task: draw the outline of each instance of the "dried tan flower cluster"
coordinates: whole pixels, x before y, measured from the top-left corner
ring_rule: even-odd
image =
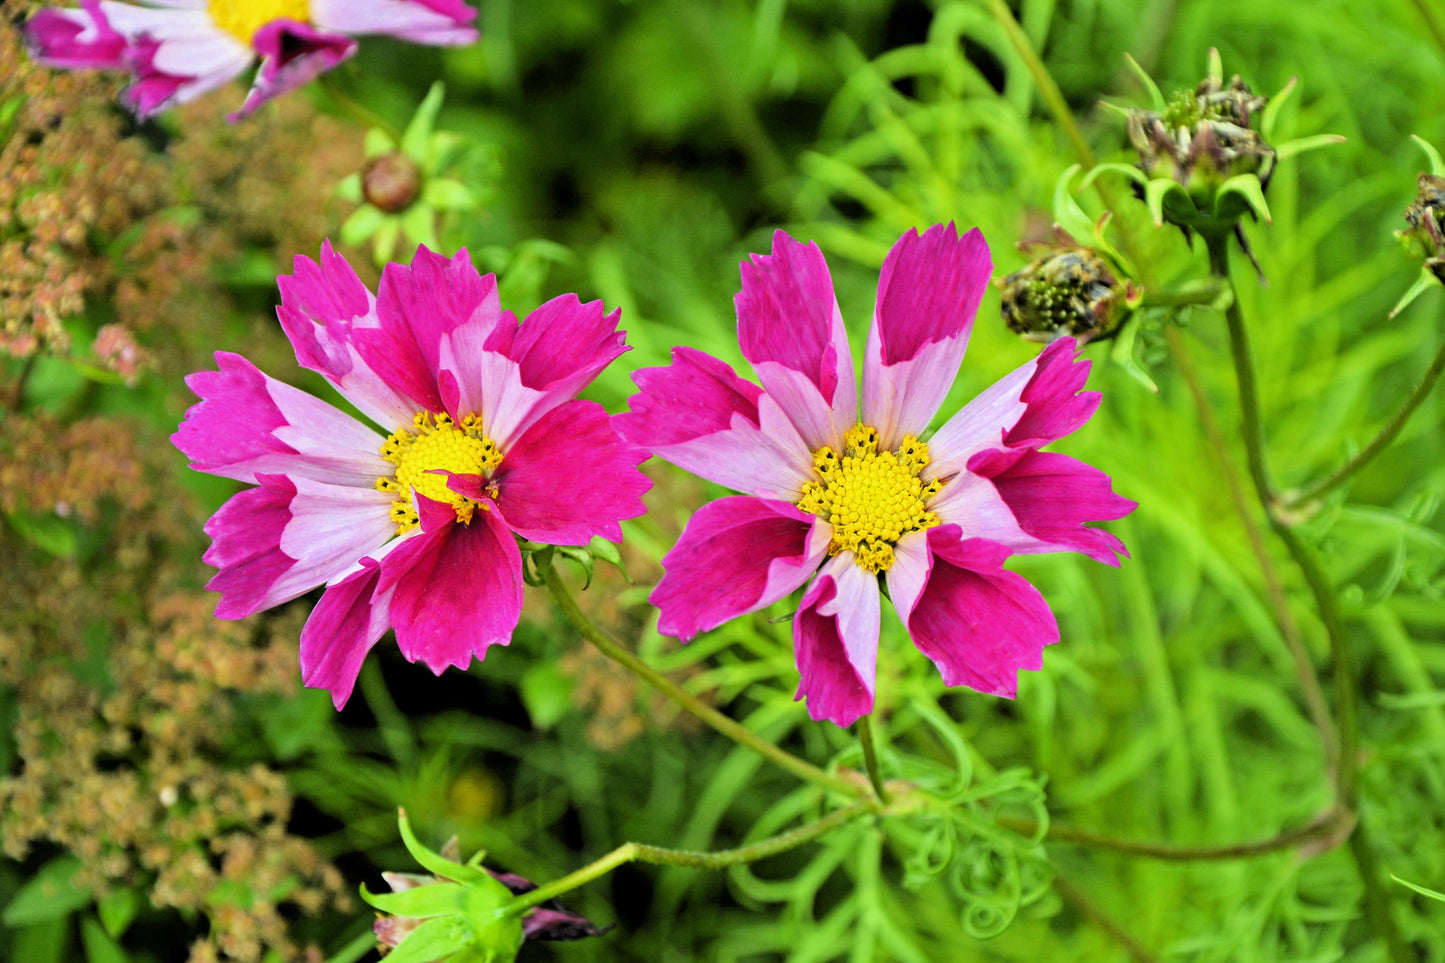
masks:
[[[193,949],[191,960],[256,961],[273,948],[286,960],[304,958],[290,940],[285,915],[350,905],[341,876],[306,840],[287,833],[292,801],[283,774],[261,763],[229,763],[239,723],[235,696],[294,693],[299,612],[237,623],[213,618],[213,600],[193,587],[199,511],[169,483],[158,444],[141,445],[132,427],[119,420],[91,419],[62,428],[46,419],[10,418],[0,423],[0,487],[7,516],[53,517],[61,506],[102,545],[74,558],[54,557],[6,531],[0,543],[0,686],[11,689],[19,709],[14,733],[19,770],[0,779],[0,844],[11,859],[58,847],[82,859],[78,884],[100,894],[120,885],[148,891],[151,906],[200,913],[210,924]]]

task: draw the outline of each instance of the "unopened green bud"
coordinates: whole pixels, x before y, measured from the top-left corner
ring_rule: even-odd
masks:
[[[1412,255],[1422,260],[1435,276],[1445,282],[1445,177],[1421,172],[1419,176],[1417,197],[1403,213],[1409,227],[1396,233]]]
[[[1139,304],[1141,291],[1126,279],[1120,279],[1104,258],[1090,248],[1072,248],[1039,258],[1005,278],[1002,286],[1001,313],[1009,328],[1029,340],[1047,343],[1064,336],[1073,336],[1085,341],[1110,336]]]

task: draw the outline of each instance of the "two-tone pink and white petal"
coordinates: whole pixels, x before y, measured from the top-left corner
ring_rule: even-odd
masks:
[[[679,467],[734,490],[765,497],[797,502],[803,486],[815,478],[811,452],[781,407],[755,385],[738,377],[729,365],[693,348],[677,347],[670,366],[637,370],[632,376],[641,391],[630,400],[630,410],[614,417],[618,432],[626,440]]]
[[[771,255],[754,255],[741,266],[742,289],[735,299],[740,347],[767,392],[786,413],[810,451],[825,445],[840,448],[845,432],[857,422],[857,385],[849,342],[824,256],[815,243],[804,245],[777,230]]]
[[[511,529],[527,539],[553,545],[585,545],[595,537],[621,542],[620,521],[645,513],[641,495],[651,487],[651,480],[636,468],[649,456],[645,450],[621,443],[603,406],[588,400],[572,400],[548,411],[520,437],[491,478],[498,491],[495,509]]]
[[[354,342],[353,331],[376,327],[380,324],[375,307],[376,300],[343,257],[334,251],[329,240],[323,242],[319,263],[299,254],[294,260],[293,274],[277,278],[282,300],[276,315],[294,348],[299,365],[322,374],[354,406],[381,427],[406,426],[417,411],[417,405],[373,370],[361,355]]]
[[[135,73],[135,82],[126,90],[125,99],[138,115],[146,118],[174,105],[187,102],[227,83],[247,70],[255,60],[255,51],[215,25],[201,0],[175,0],[162,6],[144,7],[108,0],[101,5],[109,23],[130,41],[125,64]]]
[[[382,560],[377,593],[391,593],[389,617],[401,651],[409,661],[421,661],[439,675],[446,667],[466,668],[474,657],[481,660],[492,645],[508,645],[518,622],[524,597],[520,552],[511,531],[493,511],[479,507],[468,526],[457,524],[454,507],[417,495],[421,534],[403,540]]]
[[[970,458],[981,451],[1000,448],[1037,448],[1072,433],[1085,423],[1099,406],[1101,394],[1083,390],[1092,363],[1077,359],[1078,349],[1073,338],[1066,337],[1054,341],[1035,357],[987,388],[945,422],[929,440],[931,459],[922,476],[927,480],[949,477],[965,469]]]
[[[203,400],[190,409],[171,441],[191,459],[191,468],[255,484],[257,473],[280,474],[347,486],[371,488],[376,478],[390,474],[389,466],[378,453],[383,438],[353,417],[308,394],[265,375],[243,356],[217,351],[218,371],[199,372],[186,377],[186,384]]]
[[[364,558],[350,571],[329,585],[303,627],[300,639],[300,661],[303,683],[306,687],[327,689],[331,693],[334,707],[339,710],[346,704],[367,655],[389,628],[391,590],[379,593],[380,563],[373,558]]]
[[[981,233],[975,228],[959,238],[954,224],[931,226],[922,236],[911,230],[894,245],[882,267],[873,322],[866,343],[863,373],[863,422],[878,430],[883,449],[896,448],[904,436],[923,434],[952,387],[967,346],[974,318],[992,270],[991,256]]]
[[[357,41],[347,35],[318,29],[310,25],[282,19],[267,23],[255,32],[251,42],[253,49],[262,59],[251,88],[241,107],[230,119],[247,116],[265,102],[306,84],[354,55],[358,47]]]
[[[125,67],[129,41],[107,21],[100,0],[82,0],[80,9],[46,8],[36,12],[25,24],[24,34],[32,55],[37,61],[48,66],[73,69],[120,69]]]
[[[894,599],[914,643],[939,668],[946,686],[965,685],[978,691],[1012,698],[1016,693],[1019,670],[1041,670],[1043,648],[1060,640],[1057,624],[1050,609],[1038,591],[1022,577],[1001,567],[1010,549],[983,539],[964,537],[956,524],[935,527],[927,531],[927,571],[920,591],[909,601]]]
[[[310,0],[311,14],[317,25],[325,29],[352,35],[383,34],[414,43],[433,45],[465,45],[476,41],[479,33],[473,24],[478,12],[460,0]]]
[[[740,615],[767,607],[801,587],[814,573],[825,556],[831,533],[827,523],[803,512],[787,502],[740,496],[719,499],[700,508],[689,520],[679,540],[663,559],[664,576],[648,599],[659,611],[658,632],[686,641]]]
[[[795,699],[805,699],[810,717],[846,727],[873,710],[880,625],[880,594],[876,577],[858,566],[850,553],[845,552],[826,561],[806,591],[793,621],[795,657],[801,676]]]

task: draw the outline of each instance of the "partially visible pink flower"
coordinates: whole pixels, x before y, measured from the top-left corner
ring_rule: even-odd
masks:
[[[619,521],[643,513],[640,496],[651,484],[637,468],[646,453],[619,440],[603,407],[574,396],[626,349],[616,313],[568,294],[545,303],[521,322],[500,307],[494,275],[479,276],[464,250],[451,260],[420,248],[410,267],[388,264],[375,297],[327,242],[318,262],[297,256],[293,275],[281,277],[279,318],[303,367],[318,372],[383,431],[264,374],[240,355],[217,351],[218,370],[195,373],[186,382],[203,400],[191,408],[171,441],[191,459],[191,468],[256,485],[232,497],[205,525],[213,542],[204,559],[220,570],[207,586],[221,593],[217,616],[238,619],[327,585],[299,640],[303,682],[330,690],[337,708],[346,702],[367,652],[390,627],[405,657],[439,673],[448,666],[465,667],[494,644],[509,644],[522,604],[522,565],[516,536],[549,544],[585,545],[595,536],[621,540]]]
[[[1075,341],[1065,337],[979,395],[924,442],[924,434],[953,384],[992,265],[988,248],[977,229],[960,238],[952,224],[903,235],[885,260],[863,365],[861,408],[851,353],[826,264],[818,247],[775,233],[773,253],[742,264],[742,289],[736,300],[740,346],[763,387],[739,378],[727,364],[687,347],[674,349],[672,365],[635,372],[640,392],[617,420],[620,435],[670,462],[746,495],[722,498],[699,509],[663,562],[666,574],[650,598],[660,610],[658,631],[685,640],[806,587],[792,625],[800,686],[811,716],[846,726],[873,709],[880,616],[880,577],[915,644],[938,666],[945,682],[1012,698],[1020,669],[1041,669],[1043,647],[1058,640],[1057,622],[1036,589],[1001,565],[1010,554],[1073,550],[1114,565],[1125,549],[1113,535],[1083,523],[1120,518],[1136,506],[1112,492],[1108,476],[1067,456],[1038,450],[1087,422],[1099,403],[1098,393],[1082,391],[1090,363],[1075,360]]]
[[[475,10],[461,0],[136,0],[80,0],[80,8],[42,8],[23,27],[34,56],[42,63],[60,68],[91,68],[129,71],[136,78],[124,95],[128,107],[144,118],[226,84],[260,60],[260,68],[238,115],[248,114],[263,102],[302,85],[351,56],[356,49],[355,35],[382,34],[425,45],[459,45],[476,41]]]

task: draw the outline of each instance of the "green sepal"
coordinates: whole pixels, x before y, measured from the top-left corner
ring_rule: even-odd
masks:
[[[1207,71],[1207,76],[1218,84],[1222,84],[1223,76],[1222,58],[1217,47],[1211,47],[1208,54]]]
[[[1276,160],[1281,161],[1315,149],[1342,143],[1348,141],[1344,136],[1332,134],[1321,134],[1290,140],[1276,147]]]
[[[1053,198],[1053,220],[1077,241],[1083,241],[1093,232],[1094,222],[1080,206],[1069,190],[1069,184],[1080,169],[1080,164],[1073,164],[1063,171],[1056,182]]]
[[[1422,267],[1419,277],[1405,293],[1391,310],[1388,317],[1393,318],[1402,311],[1432,285],[1441,283],[1437,277],[1426,267]]]
[[[1171,193],[1177,192],[1189,211],[1197,211],[1192,199],[1180,184],[1175,180],[1166,178],[1150,179],[1145,185],[1145,201],[1154,223],[1156,227],[1162,227],[1165,221],[1164,205],[1167,198]]]
[[[455,954],[466,948],[472,937],[471,929],[463,921],[448,917],[443,917],[424,922],[410,933],[385,958],[390,963],[433,963],[438,960],[453,958]]]
[[[602,560],[617,568],[629,585],[635,584],[626,571],[624,567],[619,547],[610,541],[600,536],[594,536],[588,544],[587,549],[594,558]]]
[[[1445,176],[1445,160],[1435,147],[1417,135],[1412,134],[1411,138],[1426,154],[1429,160],[1431,169],[1430,173],[1435,176]]]
[[[436,234],[436,212],[424,203],[415,203],[400,214],[400,224],[410,243],[414,245],[424,245],[436,252],[440,247]]]
[[[478,201],[472,191],[459,181],[448,178],[434,178],[427,181],[422,194],[422,204],[438,210],[449,211],[472,210],[478,206]]]
[[[1162,112],[1166,109],[1167,103],[1160,89],[1155,82],[1138,62],[1130,54],[1125,53],[1124,58],[1130,71],[1149,95],[1151,107],[1154,111]]]
[[[1137,382],[1152,393],[1159,394],[1159,387],[1137,361],[1135,357],[1135,345],[1140,327],[1139,320],[1135,319],[1122,325],[1110,349],[1109,358]]]
[[[411,829],[405,809],[398,807],[398,827],[403,842],[408,851],[419,864],[437,876],[459,882],[468,883],[481,879],[492,879],[485,871],[449,860],[427,847],[418,840]]]
[[[400,144],[400,150],[419,162],[424,162],[426,158],[427,148],[435,126],[435,122],[445,96],[445,84],[441,81],[435,81],[413,116],[402,136]]]
[[[366,205],[358,208],[349,215],[341,226],[339,234],[342,243],[349,246],[358,246],[370,239],[377,233],[388,216],[377,207]]]
[[[1259,130],[1262,137],[1267,141],[1272,140],[1273,130],[1284,104],[1289,100],[1297,86],[1298,78],[1293,76],[1279,92],[1269,99],[1261,115]]]
[[[585,580],[581,590],[585,591],[589,587],[594,574],[594,562],[592,554],[585,548],[574,546],[554,546],[557,554],[572,561],[581,567],[585,576]]]
[[[1247,208],[1267,223],[1272,223],[1272,218],[1263,194],[1263,186],[1257,174],[1250,173],[1233,176],[1224,181],[1216,191],[1215,210],[1216,218],[1227,223],[1233,223]],[[1230,200],[1238,197],[1238,201]]]
[[[384,217],[372,238],[373,258],[377,266],[383,266],[391,261],[401,229],[401,221],[395,217]]]
[[[396,150],[396,144],[390,135],[380,128],[368,128],[364,138],[364,156],[369,159]]]
[[[334,189],[334,193],[338,198],[352,203],[361,204],[364,199],[361,176],[359,172],[353,172],[340,180]]]
[[[373,893],[363,883],[360,888],[362,899],[369,905],[383,912],[402,917],[426,919],[435,917],[460,915],[466,908],[465,887],[453,882],[441,882],[421,886],[399,892],[383,893]]]
[[[1080,191],[1087,189],[1100,174],[1107,172],[1121,174],[1138,184],[1143,185],[1149,183],[1149,177],[1136,166],[1117,162],[1100,163],[1089,170],[1085,175],[1079,186]]]

